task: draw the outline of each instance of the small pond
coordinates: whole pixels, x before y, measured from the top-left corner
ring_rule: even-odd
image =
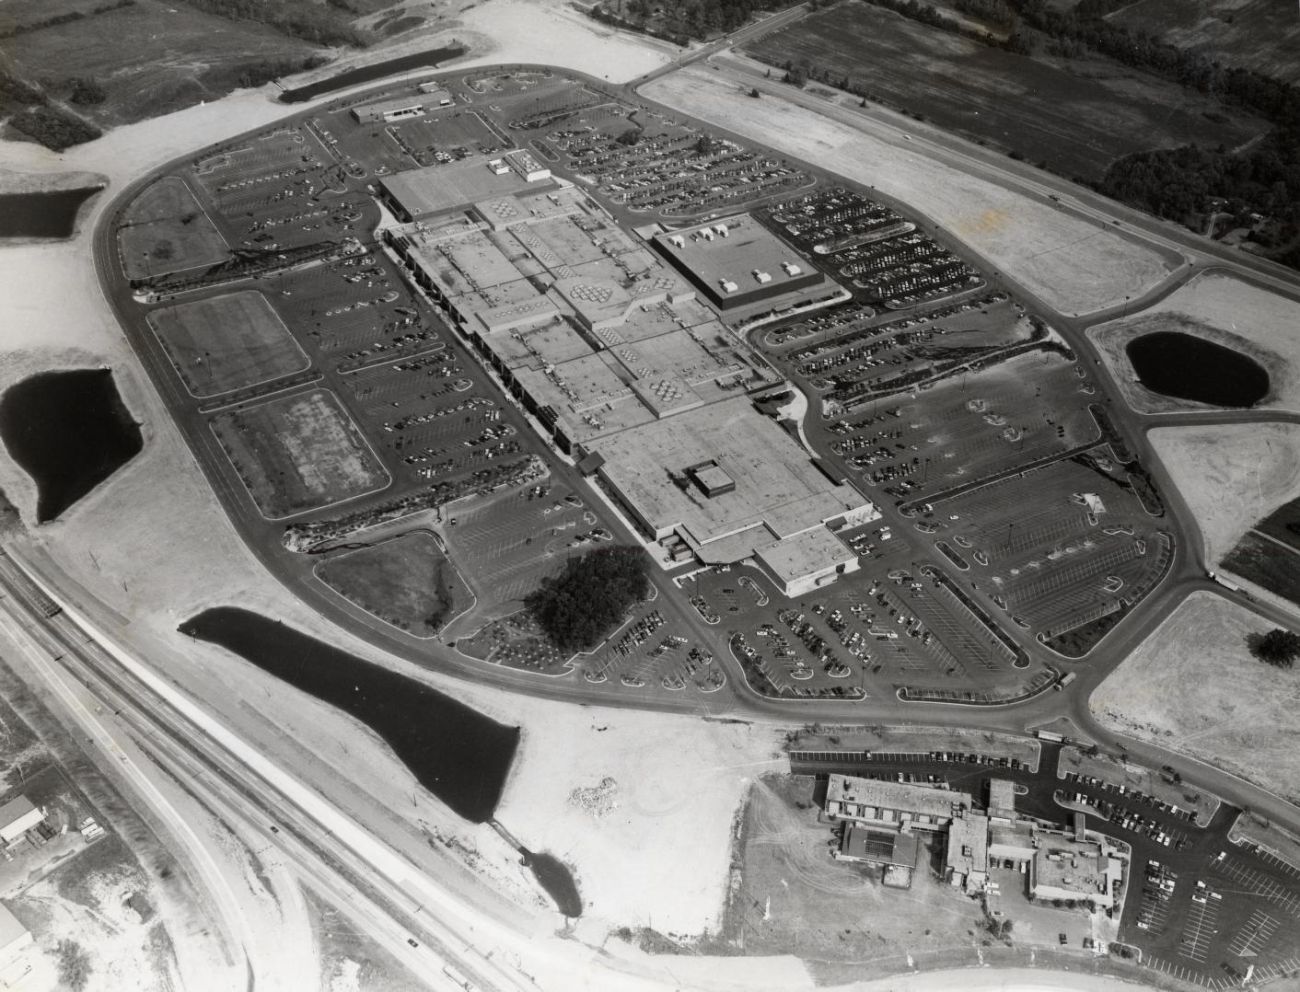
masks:
[[[0,436],[14,461],[32,477],[38,489],[37,522],[54,520],[137,454],[144,447],[141,431],[122,402],[111,369],[88,369],[42,373],[15,384],[0,399]]]
[[[1269,394],[1270,378],[1266,369],[1253,359],[1237,351],[1192,335],[1170,331],[1161,331],[1139,336],[1127,344],[1126,353],[1141,383],[1153,391],[1170,397],[1224,407],[1249,408]]]
[[[74,233],[76,216],[82,204],[103,187],[92,187],[50,192],[0,193],[0,238],[68,238]]]

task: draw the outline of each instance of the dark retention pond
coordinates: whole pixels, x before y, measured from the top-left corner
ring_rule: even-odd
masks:
[[[0,436],[13,459],[33,478],[38,488],[37,522],[52,521],[143,449],[141,431],[120,399],[110,368],[40,373],[7,389],[0,401]]]
[[[222,646],[269,673],[364,722],[381,736],[424,787],[459,815],[477,824],[490,820],[499,801],[519,740],[519,728],[506,726],[421,683],[358,658],[261,615],[238,608],[224,607],[206,610],[179,626],[182,633]]]
[[[1151,390],[1171,397],[1227,407],[1246,408],[1254,405],[1269,393],[1270,378],[1266,369],[1251,358],[1231,349],[1192,335],[1169,331],[1160,331],[1136,337],[1126,345],[1126,352],[1141,383]]]
[[[61,191],[0,194],[0,238],[36,237],[41,238],[68,238],[74,233],[76,215],[82,203],[103,187],[92,187]]]
[[[311,84],[282,91],[278,99],[285,103],[305,102],[326,93],[419,68],[435,67],[466,52],[463,47],[447,47],[400,57],[346,71]]]

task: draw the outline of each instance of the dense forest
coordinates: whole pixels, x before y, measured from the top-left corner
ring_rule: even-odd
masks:
[[[1291,267],[1300,269],[1300,127],[1279,127],[1253,147],[1239,153],[1190,147],[1144,152],[1127,156],[1113,163],[1098,188],[1107,195],[1167,219],[1200,226],[1201,218],[1213,209],[1231,221],[1231,226],[1254,226],[1253,213],[1267,218],[1252,236],[1272,258]]]
[[[598,549],[568,560],[559,576],[544,580],[541,587],[526,597],[525,605],[554,645],[563,651],[570,652],[592,648],[618,623],[633,604],[649,595],[648,557],[641,547],[620,546]]]

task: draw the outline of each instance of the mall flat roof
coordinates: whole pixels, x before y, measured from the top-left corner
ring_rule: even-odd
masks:
[[[771,420],[756,412],[746,394],[672,416],[600,442],[598,448],[606,460],[601,472],[657,533],[679,527],[700,545],[753,526],[780,521],[772,528],[778,537],[805,530],[867,502],[848,486],[835,486],[812,465],[810,456]],[[683,474],[687,468],[713,459],[736,483],[736,490],[709,499],[693,487],[681,489],[670,480],[669,473]]]
[[[477,202],[520,192],[531,185],[512,170],[499,175],[489,170],[486,158],[474,157],[463,161],[411,170],[380,178],[380,184],[414,221],[460,207],[466,207]]]
[[[840,849],[841,853],[847,857],[871,863],[915,868],[919,857],[920,838],[916,834],[885,830],[874,830],[857,823],[850,823],[845,830]]]
[[[821,273],[809,261],[746,213],[691,227],[655,235],[654,241],[661,253],[684,271],[715,300],[737,303],[800,289],[821,282]]]
[[[782,540],[760,551],[759,557],[772,573],[787,584],[822,569],[854,560],[858,556],[851,551],[826,527],[818,527]]]
[[[986,872],[988,868],[988,840],[989,822],[987,817],[981,814],[967,812],[962,816],[954,818],[949,827],[946,860],[948,866],[965,875],[975,872]]]

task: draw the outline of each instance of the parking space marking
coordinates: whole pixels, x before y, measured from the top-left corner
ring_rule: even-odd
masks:
[[[1183,927],[1178,954],[1200,964],[1205,962],[1211,940],[1218,932],[1217,924],[1218,916],[1218,900],[1211,899],[1203,903],[1193,901],[1189,910],[1187,921]]]
[[[1276,880],[1229,857],[1217,859],[1210,866],[1211,871],[1247,887],[1251,893],[1268,899],[1296,917],[1300,918],[1300,895],[1282,885]]]
[[[1269,940],[1279,925],[1279,921],[1256,909],[1245,925],[1234,937],[1228,946],[1231,953],[1241,956],[1257,953]]]

